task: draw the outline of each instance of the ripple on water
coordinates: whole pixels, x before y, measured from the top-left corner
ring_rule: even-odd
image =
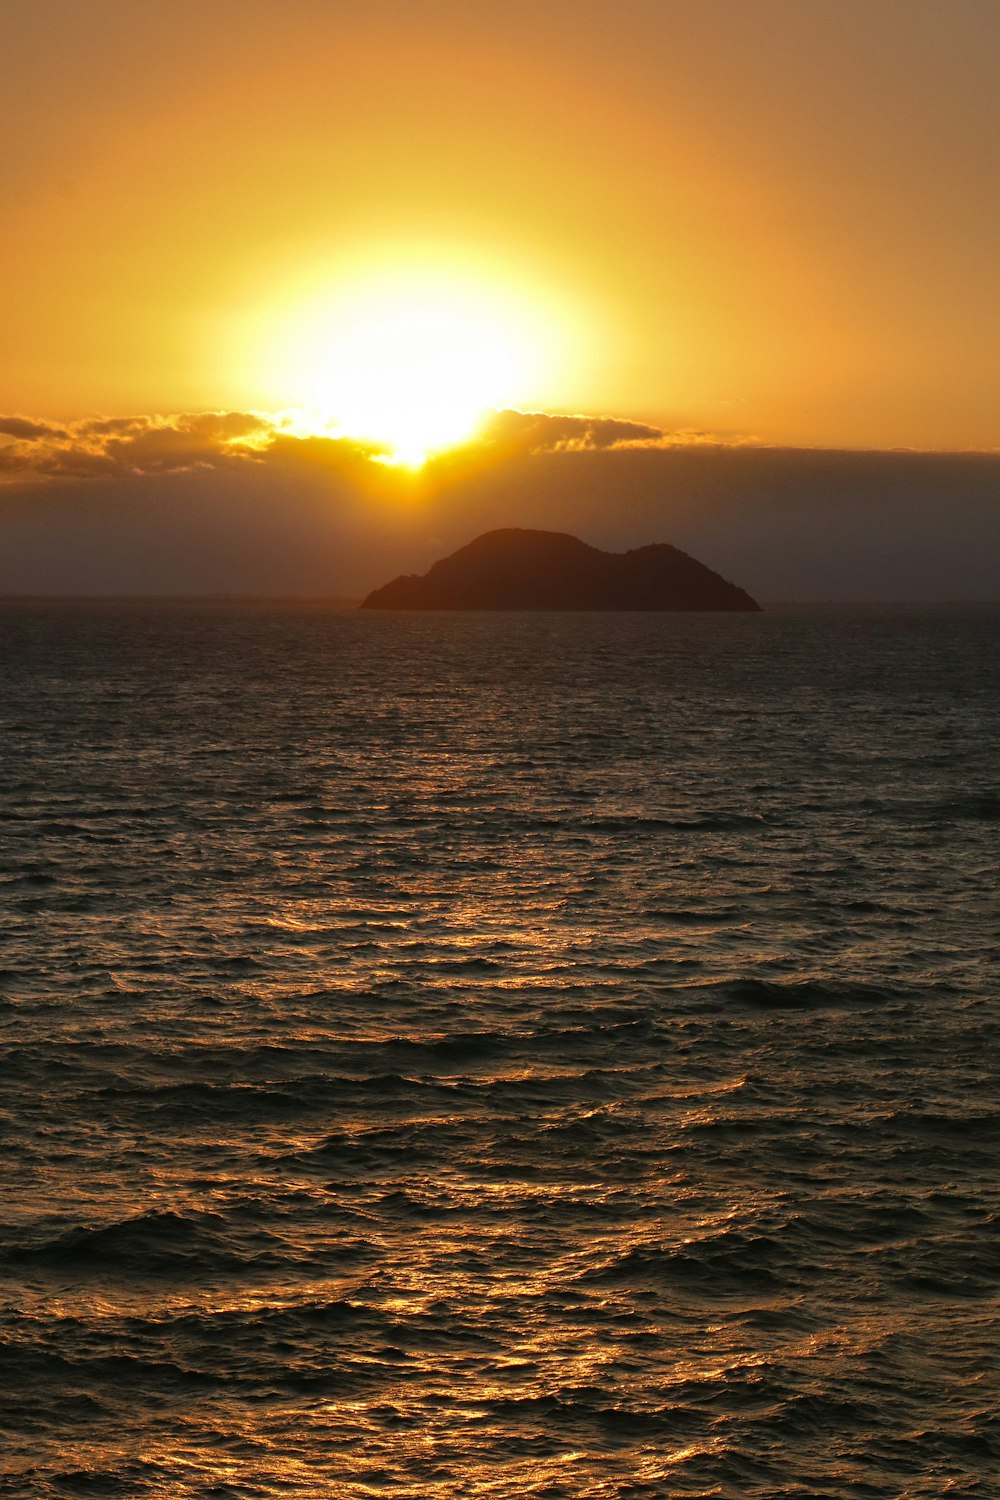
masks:
[[[990,612],[709,617],[384,617],[312,610],[7,608],[1,612],[5,757],[0,766],[2,1168],[10,1207],[1,1236],[4,1481],[13,1497],[287,1495],[484,1497],[851,1496],[892,1499],[1000,1492],[994,1326],[997,1279],[996,899],[1000,634]]]

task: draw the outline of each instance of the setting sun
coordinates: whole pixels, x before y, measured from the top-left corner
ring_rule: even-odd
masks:
[[[497,330],[448,309],[417,304],[394,307],[345,331],[330,355],[330,368],[317,376],[313,392],[317,405],[328,409],[334,426],[346,433],[388,445],[395,463],[419,464],[429,454],[470,437],[487,407],[509,398],[516,379],[516,352],[505,346]]]
[[[443,260],[440,265],[395,265],[344,278],[334,291],[303,293],[275,313],[272,330],[266,338],[263,359],[299,408],[299,424],[312,430],[361,438],[384,448],[389,463],[417,467],[430,455],[471,438],[489,409],[523,401],[523,393],[547,376],[558,355],[561,341],[550,312],[542,310],[541,300],[505,290],[500,284],[453,267]]]

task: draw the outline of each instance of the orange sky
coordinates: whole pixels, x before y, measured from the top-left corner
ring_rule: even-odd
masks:
[[[992,0],[527,0],[286,0],[12,0],[0,21],[5,83],[0,100],[0,326],[3,336],[0,409],[41,418],[308,405],[312,375],[279,347],[283,327],[304,327],[373,263],[458,265],[542,330],[548,351],[504,400],[526,408],[594,412],[797,445],[996,448],[998,427],[997,285],[1000,262],[1000,129],[995,94],[1000,68],[1000,7]]]

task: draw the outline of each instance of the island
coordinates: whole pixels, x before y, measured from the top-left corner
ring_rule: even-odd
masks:
[[[757,611],[761,608],[747,592],[674,546],[659,542],[621,553],[604,552],[569,534],[521,528],[491,530],[433,565],[425,575],[403,575],[368,594],[359,607],[366,609],[428,610],[647,611]]]

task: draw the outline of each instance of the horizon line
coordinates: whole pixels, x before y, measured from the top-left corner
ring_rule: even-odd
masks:
[[[367,595],[324,595],[253,593],[230,593],[217,591],[209,593],[0,593],[0,607],[13,604],[83,605],[92,604],[142,605],[153,604],[182,606],[203,604],[291,606],[311,606],[348,610],[358,608]],[[871,599],[821,599],[767,598],[758,601],[762,611],[801,609],[806,610],[868,608],[885,609],[918,607],[932,609],[965,608],[1000,608],[1000,596],[988,597],[933,599],[922,597]],[[713,610],[587,610],[504,609],[482,610],[456,608],[433,610],[386,610],[382,613],[461,614],[623,614],[662,614],[721,613]]]

